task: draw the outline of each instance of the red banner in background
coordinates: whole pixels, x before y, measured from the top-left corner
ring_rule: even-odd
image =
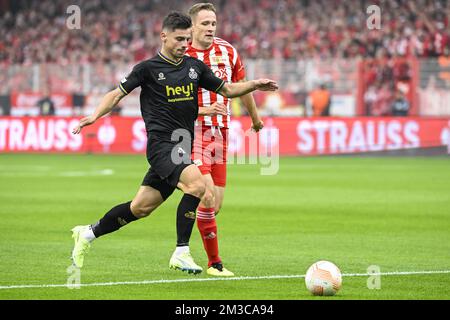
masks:
[[[450,118],[272,118],[264,119],[265,127],[258,135],[250,131],[251,121],[248,117],[234,118],[230,125],[229,153],[239,155],[277,153],[281,155],[302,155],[335,154],[368,152],[425,147],[433,147],[447,145],[450,140]],[[145,154],[146,146],[146,132],[144,123],[141,118],[121,117],[105,117],[90,127],[85,127],[80,135],[74,135],[70,132],[78,123],[78,118],[50,117],[0,117],[0,152],[48,152],[77,153],[130,153]]]

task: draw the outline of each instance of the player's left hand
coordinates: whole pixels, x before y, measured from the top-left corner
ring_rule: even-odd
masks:
[[[257,90],[266,91],[275,91],[278,89],[278,85],[276,82],[276,81],[269,79],[259,79],[254,81],[256,81],[256,88]]]
[[[262,120],[258,120],[258,121],[252,123],[252,127],[251,129],[256,132],[259,132],[264,126],[264,122]]]

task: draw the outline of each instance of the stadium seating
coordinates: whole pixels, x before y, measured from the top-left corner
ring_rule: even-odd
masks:
[[[368,32],[366,25],[368,15],[365,9],[374,2],[345,0],[331,2],[326,0],[287,0],[283,1],[257,0],[229,0],[225,1],[212,1],[219,9],[219,35],[234,44],[244,58],[275,58],[294,59],[319,57],[324,58],[376,57],[385,56],[411,56],[430,57],[448,54],[450,34],[448,26],[450,3],[443,1],[383,1],[381,29]],[[70,0],[15,1],[3,0],[0,4],[0,64],[29,64],[37,62],[55,62],[67,65],[76,62],[129,62],[138,61],[154,53],[159,48],[159,29],[162,17],[169,9],[186,10],[193,3],[170,0],[130,0],[121,2],[101,0],[79,1],[82,17],[81,30],[72,30],[65,27],[67,17],[66,8],[74,2]]]

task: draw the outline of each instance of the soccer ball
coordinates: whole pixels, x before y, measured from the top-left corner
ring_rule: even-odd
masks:
[[[309,267],[306,274],[305,279],[306,286],[309,291],[314,295],[323,296],[331,296],[336,294],[341,287],[342,283],[342,278],[341,273],[338,267],[334,264],[328,261],[318,261]]]

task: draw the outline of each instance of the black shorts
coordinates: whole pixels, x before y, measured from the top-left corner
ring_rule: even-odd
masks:
[[[187,167],[192,164],[190,149],[184,151],[190,147],[185,148],[174,142],[162,140],[156,137],[149,137],[147,147],[147,159],[150,165],[150,168],[145,176],[141,185],[146,186],[150,186],[160,192],[165,201],[173,192],[176,188],[182,171]]]

